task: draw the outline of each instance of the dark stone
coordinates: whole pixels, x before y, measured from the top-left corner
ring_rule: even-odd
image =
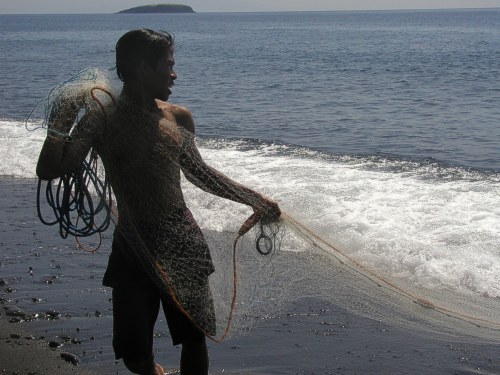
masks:
[[[59,342],[55,341],[50,341],[48,344],[49,347],[53,349],[55,349],[61,347],[63,344]]]
[[[61,354],[60,352],[60,357],[64,360],[74,365],[78,365],[81,361],[77,356],[71,353],[63,352]]]

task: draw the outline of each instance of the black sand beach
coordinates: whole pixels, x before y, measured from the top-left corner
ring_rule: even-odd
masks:
[[[262,317],[257,327],[244,335],[237,335],[220,344],[209,343],[211,374],[283,375],[370,374],[500,374],[500,335],[495,332],[480,338],[455,334],[447,327],[442,334],[437,328],[409,315],[397,320],[399,308],[408,310],[421,308],[386,292],[367,289],[366,280],[357,280],[332,264],[318,263],[318,273],[323,279],[310,275],[318,284],[333,283],[337,294],[328,298],[320,294],[290,301],[281,310]],[[101,287],[101,282],[109,252],[109,238],[104,239],[101,249],[93,255],[78,250],[73,239],[62,240],[54,227],[43,226],[36,217],[35,200],[36,180],[0,178],[0,205],[2,212],[0,223],[0,374],[127,374],[123,365],[115,360],[111,344],[112,315],[109,289]],[[156,328],[155,348],[157,360],[167,368],[175,367],[179,359],[180,349],[172,347],[164,319],[160,318]],[[80,364],[75,366],[62,359],[60,353],[70,353],[78,357]],[[206,233],[209,244],[220,240],[220,233]]]
[[[21,326],[9,323],[4,317],[0,321],[0,372],[4,374],[43,374],[64,375],[68,374],[83,375],[91,375],[91,372],[81,367],[72,364],[62,359],[61,352],[51,350],[47,342],[42,339],[36,337],[30,333],[25,332]],[[63,357],[72,358],[63,352]]]

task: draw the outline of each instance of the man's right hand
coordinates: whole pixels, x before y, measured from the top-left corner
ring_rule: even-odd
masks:
[[[254,207],[254,213],[262,218],[259,219],[265,223],[270,222],[277,221],[281,215],[281,211],[278,204],[274,201],[265,197],[262,197],[261,201],[258,206]]]

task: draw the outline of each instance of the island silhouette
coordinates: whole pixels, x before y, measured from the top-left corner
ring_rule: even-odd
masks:
[[[148,5],[139,6],[120,11],[117,13],[197,13],[190,6],[179,4],[154,4]]]

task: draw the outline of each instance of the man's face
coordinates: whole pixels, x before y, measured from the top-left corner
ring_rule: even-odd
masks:
[[[164,56],[159,59],[155,67],[150,69],[146,77],[149,86],[151,90],[151,94],[156,98],[164,101],[168,100],[171,93],[170,87],[172,87],[177,76],[174,70],[175,61],[173,56],[173,52],[169,50]]]

